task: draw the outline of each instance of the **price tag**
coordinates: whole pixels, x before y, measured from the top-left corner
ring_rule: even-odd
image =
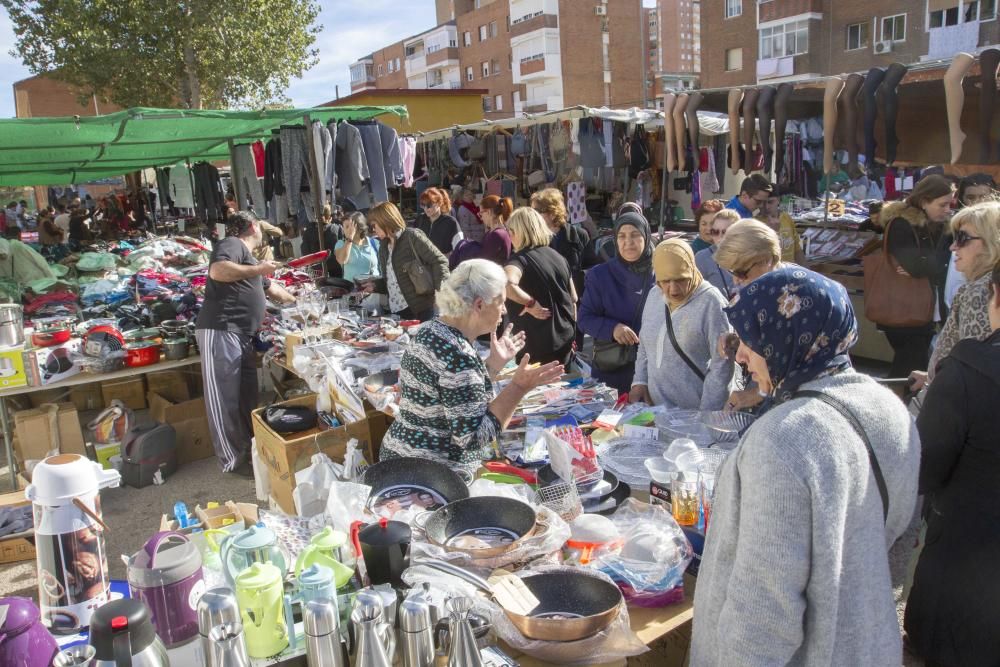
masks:
[[[643,440],[650,440],[654,441],[658,439],[659,435],[659,429],[652,427],[639,426],[628,424],[624,428],[624,436],[628,438],[633,438]]]
[[[622,418],[622,413],[609,409],[605,409],[592,424],[597,428],[611,430],[615,429]]]
[[[846,211],[846,204],[845,200],[839,199],[830,199],[827,203],[827,211],[831,216],[842,217]]]

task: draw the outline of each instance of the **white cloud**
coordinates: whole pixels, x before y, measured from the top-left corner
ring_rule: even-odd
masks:
[[[15,108],[13,88],[14,83],[31,75],[28,69],[22,64],[20,60],[9,53],[16,44],[16,40],[11,21],[4,10],[0,15],[0,117],[7,118],[15,116]]]

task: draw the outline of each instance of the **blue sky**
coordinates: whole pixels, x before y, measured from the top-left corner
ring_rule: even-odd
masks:
[[[321,11],[319,21],[323,28],[317,39],[316,45],[319,50],[319,62],[300,79],[293,81],[287,92],[296,106],[306,107],[335,99],[335,86],[339,85],[341,97],[350,94],[349,63],[376,49],[435,26],[434,0],[319,0]],[[18,59],[8,54],[15,40],[10,21],[5,11],[0,10],[0,117],[13,117],[15,113],[12,83],[31,75]]]

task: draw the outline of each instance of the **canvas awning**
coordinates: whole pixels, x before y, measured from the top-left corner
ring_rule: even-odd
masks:
[[[332,120],[364,120],[388,113],[407,116],[406,106],[346,106],[317,108],[250,111],[189,110],[134,108],[106,115],[73,117],[0,119],[0,186],[67,185],[120,175],[148,167],[169,166],[184,160],[229,160],[229,141],[236,144],[249,143],[269,136],[271,130],[286,125],[301,126],[305,117],[326,123]]]

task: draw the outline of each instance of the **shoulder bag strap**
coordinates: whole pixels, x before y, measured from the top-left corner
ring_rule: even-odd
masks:
[[[665,315],[667,331],[671,342],[675,350],[681,358],[698,377],[704,383],[706,376],[703,370],[698,367],[683,350],[679,345],[676,339],[672,324],[672,319],[669,307],[665,305]]]
[[[850,423],[852,427],[862,439],[864,443],[882,502],[884,523],[887,522],[889,500],[887,486],[879,462],[866,432],[856,416],[845,406],[841,402],[822,392],[810,390],[796,392],[795,396],[811,397],[819,399],[839,412]]]

